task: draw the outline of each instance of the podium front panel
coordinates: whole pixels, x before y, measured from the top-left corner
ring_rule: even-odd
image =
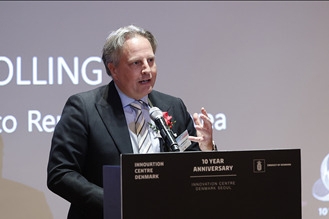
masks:
[[[213,152],[156,153],[152,154],[121,154],[121,217],[125,219],[146,218],[248,218],[282,218],[297,219],[301,218],[301,182],[300,149],[285,149],[281,150],[235,151]]]

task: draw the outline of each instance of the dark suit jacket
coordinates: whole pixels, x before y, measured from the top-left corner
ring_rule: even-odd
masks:
[[[81,219],[86,218],[91,219],[103,219],[103,200],[102,171],[103,165],[120,165],[120,154],[127,153],[133,153],[132,146],[120,98],[112,80],[108,85],[97,88],[93,90],[77,94],[70,97],[65,104],[60,120],[56,126],[52,140],[49,160],[48,165],[48,176],[47,180],[48,188],[71,203],[68,219]],[[151,102],[161,110],[166,111],[171,115],[176,122],[173,127],[173,131],[179,135],[187,129],[190,135],[196,136],[196,132],[193,122],[182,100],[153,90],[149,95]],[[193,143],[187,150],[200,150],[197,143]],[[162,142],[161,144],[161,151],[166,151]]]

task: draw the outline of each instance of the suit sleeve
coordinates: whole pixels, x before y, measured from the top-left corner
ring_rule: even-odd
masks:
[[[51,143],[51,147],[47,171],[47,184],[49,189],[58,195],[75,205],[83,206],[85,208],[99,209],[102,213],[103,205],[103,190],[101,187],[90,182],[83,176],[84,168],[85,170],[86,155],[88,148],[88,135],[89,131],[87,105],[84,100],[84,99],[77,95],[74,95],[69,98],[64,107],[60,120],[56,126]]]

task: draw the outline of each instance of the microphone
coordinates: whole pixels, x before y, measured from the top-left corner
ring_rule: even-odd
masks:
[[[160,131],[160,133],[165,142],[167,147],[172,151],[180,151],[178,147],[178,145],[171,129],[168,129],[168,127],[163,117],[163,114],[161,110],[157,107],[151,107],[149,111],[150,116],[151,118],[155,123],[157,127]]]

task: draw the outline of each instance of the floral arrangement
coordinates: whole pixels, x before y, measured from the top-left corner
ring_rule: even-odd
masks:
[[[168,112],[163,112],[163,116],[166,123],[169,128],[172,129],[173,125],[174,125],[175,121],[171,121],[172,118],[173,117],[169,115]]]

